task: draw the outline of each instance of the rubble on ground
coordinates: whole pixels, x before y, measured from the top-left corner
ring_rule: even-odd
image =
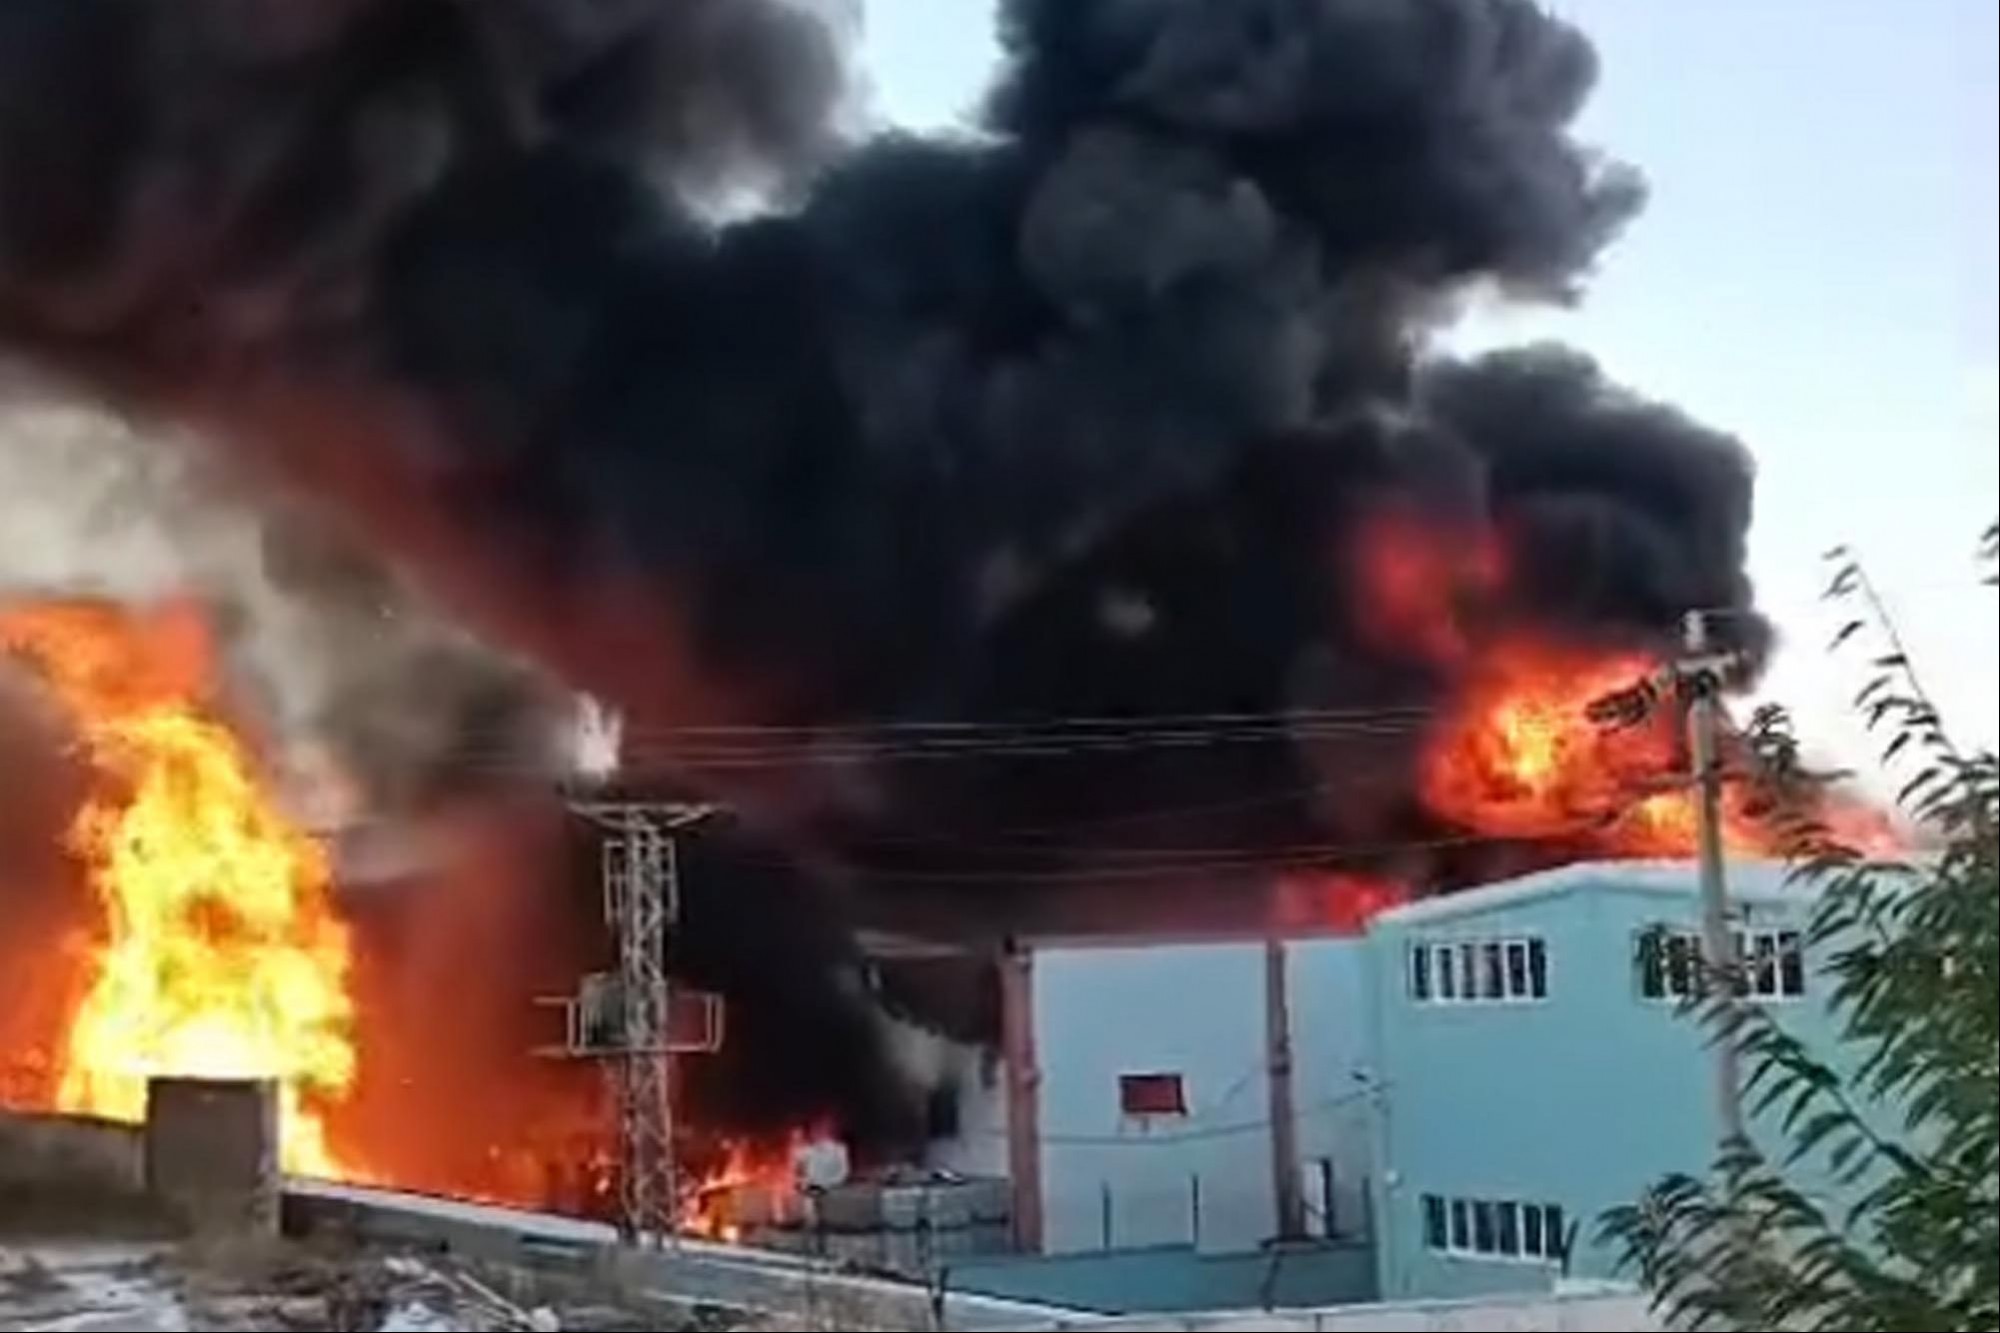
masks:
[[[523,1299],[502,1288],[513,1284],[450,1257],[277,1247],[259,1254],[206,1252],[162,1245],[86,1243],[0,1239],[0,1330],[45,1330],[49,1333],[153,1333],[278,1331],[284,1333],[555,1333],[559,1330],[700,1330],[705,1333],[765,1327],[740,1312],[708,1307],[638,1310],[606,1294],[566,1291],[561,1298]]]

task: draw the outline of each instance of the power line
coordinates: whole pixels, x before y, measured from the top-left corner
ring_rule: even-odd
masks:
[[[1031,824],[1005,824],[983,832],[1002,841],[998,846],[1007,847],[1018,841],[1020,851],[1041,850],[1058,851],[1062,848],[1035,849],[1036,841],[1109,828],[1118,828],[1288,804],[1324,795],[1339,789],[1379,781],[1379,774],[1355,772],[1317,783],[1289,785],[1279,790],[1231,800],[1163,807],[1105,816]],[[930,832],[854,838],[862,846],[965,845],[950,834]]]
[[[1171,1132],[1121,1135],[1044,1134],[1039,1138],[1044,1145],[1125,1148],[1163,1147],[1237,1136],[1269,1129],[1274,1122],[1268,1117]],[[1297,1109],[1299,1118],[1322,1116],[1369,1098],[1388,1084],[1372,1084],[1367,1088],[1318,1100]],[[1007,1131],[998,1129],[977,1129],[968,1133],[979,1137],[1004,1138]]]
[[[1164,731],[1076,737],[1018,737],[983,740],[856,741],[816,744],[756,744],[737,746],[679,746],[657,741],[625,747],[620,759],[626,763],[642,763],[652,759],[688,767],[717,769],[765,767],[809,761],[832,762],[847,760],[930,760],[976,758],[1063,758],[1138,750],[1188,748],[1276,742],[1295,744],[1314,740],[1380,736],[1406,736],[1420,729],[1418,720],[1227,731]]]
[[[1411,735],[1420,729],[1416,721],[1231,732],[1168,732],[1074,738],[971,740],[966,741],[852,742],[836,744],[755,744],[736,746],[678,746],[660,742],[622,747],[620,763],[627,768],[656,764],[696,771],[756,770],[816,763],[990,759],[1061,759],[1145,750],[1205,748],[1219,746]],[[518,752],[496,749],[489,752],[461,749],[456,754],[466,766],[501,771],[541,771],[543,767],[525,761]]]
[[[1093,754],[1126,750],[1303,741],[1377,735],[1406,735],[1420,729],[1416,722],[1385,723],[1327,727],[1217,732],[1137,732],[1119,736],[1073,737],[1024,737],[969,741],[855,741],[810,743],[690,744],[654,740],[621,746],[620,761],[649,757],[671,757],[694,762],[775,758],[912,757],[916,758],[976,755]]]
[[[1375,860],[1410,852],[1521,842],[1521,836],[1478,833],[1444,837],[1368,844],[1326,843],[1243,849],[1212,853],[1205,849],[1185,860],[1154,858],[1150,863],[1052,869],[920,870],[837,861],[840,868],[876,882],[1033,884],[1038,883],[1078,883],[1161,878],[1176,874],[1253,870],[1304,869],[1356,861]],[[1546,838],[1577,836],[1613,827],[1636,807],[1636,803],[1604,816],[1544,831],[1536,836]],[[794,862],[747,858],[741,864],[793,869]],[[978,846],[962,848],[977,853]]]
[[[1196,714],[1139,714],[1120,717],[1081,717],[979,721],[864,720],[822,725],[747,724],[685,725],[626,723],[615,732],[621,745],[672,746],[675,753],[705,753],[732,756],[748,751],[838,752],[850,748],[902,748],[921,749],[1044,744],[1089,745],[1158,740],[1258,738],[1418,725],[1436,714],[1430,706],[1412,705],[1344,710],[1289,710]],[[470,740],[512,746],[527,737],[524,727],[491,724],[463,733]]]
[[[1425,704],[1342,709],[1293,709],[1171,714],[1091,715],[981,720],[961,719],[892,719],[854,723],[786,725],[782,724],[638,725],[629,727],[626,734],[668,734],[691,737],[841,734],[856,732],[930,732],[965,733],[1065,729],[1127,729],[1152,726],[1178,727],[1264,723],[1364,720],[1431,712]]]

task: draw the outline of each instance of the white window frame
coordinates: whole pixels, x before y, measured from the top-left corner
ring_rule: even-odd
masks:
[[[1428,1007],[1540,1004],[1548,1001],[1550,990],[1550,953],[1545,937],[1533,932],[1485,936],[1414,940],[1406,947],[1404,978],[1405,992],[1413,1004]],[[1467,994],[1468,974],[1477,993]],[[1542,984],[1540,995],[1534,992],[1538,976]],[[1419,965],[1419,954],[1427,961]],[[1535,967],[1538,954],[1542,966]]]
[[[1810,990],[1810,970],[1807,964],[1805,931],[1795,926],[1732,927],[1733,944],[1744,978],[1743,999],[1763,1004],[1790,1004],[1806,999]],[[1702,997],[1702,942],[1699,930],[1675,927],[1655,928],[1639,935],[1633,951],[1634,987],[1641,1000],[1656,1004],[1677,1005]],[[1646,989],[1647,939],[1659,940],[1660,994],[1649,994]],[[1670,954],[1677,948],[1686,952],[1686,986],[1676,986]],[[1786,989],[1788,971],[1797,977],[1797,990]],[[1791,970],[1786,965],[1788,954],[1797,961]],[[1763,971],[1765,958],[1769,965],[1768,975]]]
[[[1568,1213],[1559,1203],[1513,1199],[1491,1199],[1423,1193],[1418,1198],[1419,1249],[1449,1259],[1546,1267],[1559,1265]],[[1490,1219],[1492,1249],[1478,1249],[1478,1217],[1483,1210]],[[1443,1245],[1433,1244],[1430,1231],[1431,1207],[1435,1201],[1443,1221]],[[1510,1253],[1500,1248],[1500,1239],[1507,1229],[1501,1219],[1511,1211],[1515,1249]],[[1536,1219],[1533,1230],[1538,1239],[1535,1251],[1528,1248],[1530,1214]],[[1454,1222],[1460,1215],[1465,1219],[1464,1238],[1461,1243]]]

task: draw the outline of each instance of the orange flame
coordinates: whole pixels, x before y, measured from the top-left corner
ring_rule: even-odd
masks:
[[[678,1223],[683,1234],[735,1244],[742,1240],[745,1219],[780,1220],[799,1194],[794,1165],[804,1148],[830,1135],[826,1125],[792,1128],[780,1138],[763,1140],[731,1139],[719,1143],[720,1159],[691,1173],[691,1181],[682,1191]]]
[[[91,794],[70,828],[71,847],[87,866],[102,918],[90,948],[90,979],[58,1054],[60,1107],[131,1122],[143,1117],[146,1079],[154,1075],[271,1078],[280,1084],[283,1160],[289,1171],[342,1175],[328,1139],[323,1108],[342,1097],[356,1077],[347,931],[335,913],[326,852],[291,822],[264,788],[242,743],[204,704],[212,663],[206,627],[191,608],[177,606],[145,617],[108,604],[60,601],[0,610],[0,654],[23,660],[69,717],[95,772]]]
[[[1698,816],[1676,730],[1678,710],[1667,700],[1636,726],[1608,727],[1589,716],[1592,703],[1647,679],[1660,665],[1641,653],[1598,653],[1517,639],[1496,645],[1483,655],[1477,672],[1433,735],[1422,770],[1423,797],[1433,811],[1480,833],[1507,838],[1568,838],[1592,844],[1608,854],[1630,856],[1684,856],[1694,851]],[[1768,851],[1769,837],[1730,800],[1725,816],[1725,844],[1739,854]]]
[[[1507,563],[1497,539],[1490,533],[1447,530],[1432,521],[1390,506],[1359,526],[1352,551],[1352,596],[1362,612],[1358,628],[1376,646],[1395,655],[1441,664],[1459,663],[1471,654],[1474,645],[1463,613],[1489,600],[1504,585]]]
[[[1296,871],[1280,877],[1275,888],[1275,924],[1288,931],[1324,931],[1337,935],[1361,934],[1376,915],[1406,903],[1409,896],[1405,886],[1389,880],[1343,872],[1323,871]]]
[[[1519,638],[1492,646],[1433,734],[1422,764],[1422,792],[1429,809],[1465,827],[1494,837],[1567,839],[1616,857],[1684,857],[1696,851],[1699,820],[1679,705],[1664,695],[1655,699],[1648,715],[1627,725],[1604,725],[1590,715],[1592,704],[1655,676],[1661,664],[1643,653],[1596,652]],[[1895,855],[1906,843],[1890,818],[1849,791],[1827,790],[1815,796],[1813,813],[1834,838],[1868,855]],[[1784,837],[1744,786],[1731,782],[1722,793],[1724,850],[1740,857],[1783,855]]]

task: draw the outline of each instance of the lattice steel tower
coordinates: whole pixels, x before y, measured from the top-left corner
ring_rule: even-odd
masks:
[[[621,1232],[629,1242],[657,1244],[676,1233],[677,1196],[672,1079],[673,1038],[666,950],[679,909],[676,833],[713,813],[712,806],[669,802],[575,800],[570,808],[602,830],[600,869],[604,911],[618,953],[616,978],[588,979],[570,1008],[568,1054],[606,1059],[611,1074],[618,1119]]]

